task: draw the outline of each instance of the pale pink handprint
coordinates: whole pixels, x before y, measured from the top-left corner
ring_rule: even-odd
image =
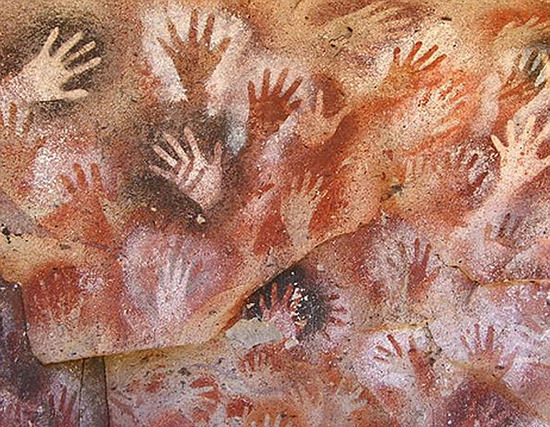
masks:
[[[155,165],[148,166],[153,172],[176,185],[180,191],[200,205],[202,209],[208,209],[217,203],[221,197],[223,172],[222,167],[222,142],[217,142],[215,146],[212,161],[208,160],[201,151],[197,140],[189,128],[184,128],[184,134],[191,151],[191,156],[186,152],[182,146],[173,136],[167,134],[163,135],[175,154],[170,154],[159,145],[154,145],[153,150],[171,169],[165,169]]]

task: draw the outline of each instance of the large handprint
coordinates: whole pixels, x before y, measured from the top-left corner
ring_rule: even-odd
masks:
[[[191,13],[188,41],[184,42],[178,33],[173,21],[167,19],[167,25],[172,45],[159,37],[158,42],[173,62],[181,82],[187,93],[187,98],[191,104],[199,107],[204,106],[207,100],[205,86],[208,80],[220,62],[231,41],[228,37],[218,44],[215,48],[211,49],[211,41],[215,19],[214,15],[208,15],[205,28],[201,39],[198,38],[198,12],[195,8]]]
[[[64,100],[75,100],[87,96],[88,92],[84,89],[63,90],[63,86],[73,78],[99,65],[101,61],[101,57],[96,57],[73,67],[69,68],[73,64],[95,48],[95,42],[91,41],[75,52],[74,49],[83,37],[83,32],[78,32],[60,46],[58,50],[52,53],[52,48],[59,34],[59,30],[57,27],[52,30],[38,56],[25,66],[18,76],[29,91],[27,102],[34,102]]]
[[[302,79],[295,80],[289,88],[283,93],[283,87],[289,71],[288,69],[284,69],[279,76],[273,90],[269,94],[270,86],[270,71],[266,69],[264,72],[261,93],[259,97],[256,97],[256,90],[253,82],[248,82],[248,89],[250,108],[248,120],[249,141],[265,141],[270,136],[279,130],[279,128],[286,120],[301,104],[301,100],[290,102],[290,99],[301,84]]]
[[[541,147],[547,140],[550,135],[550,121],[547,121],[540,132],[536,135],[535,130],[536,116],[532,115],[527,120],[520,135],[516,135],[516,126],[513,120],[508,121],[506,131],[507,145],[504,145],[498,137],[494,135],[491,136],[492,142],[500,157],[500,178],[498,184],[500,190],[505,192],[510,195],[512,194],[523,185],[529,182],[550,165],[550,154],[543,158],[538,157],[538,152]]]
[[[221,164],[222,156],[222,144],[218,141],[215,146],[213,159],[210,163],[203,155],[194,136],[189,128],[184,128],[184,134],[191,150],[192,156],[189,156],[176,139],[170,135],[165,134],[165,138],[177,157],[175,158],[158,145],[153,146],[155,153],[171,168],[167,170],[151,164],[150,169],[158,175],[175,184],[180,190],[184,194],[200,205],[203,210],[211,207],[220,199],[223,173]]]

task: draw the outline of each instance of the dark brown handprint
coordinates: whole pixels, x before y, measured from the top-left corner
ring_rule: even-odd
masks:
[[[280,127],[287,119],[301,104],[301,100],[289,101],[301,84],[302,78],[295,80],[287,90],[283,92],[283,87],[289,72],[289,69],[284,69],[279,76],[273,88],[270,93],[270,81],[271,71],[266,69],[264,72],[262,86],[260,95],[256,97],[256,89],[253,82],[248,82],[248,90],[250,106],[248,121],[249,143],[264,141],[270,136],[278,131]]]
[[[218,65],[229,46],[231,40],[227,38],[212,49],[211,42],[215,19],[214,15],[208,16],[203,34],[199,40],[198,29],[198,12],[195,8],[191,13],[188,39],[185,43],[178,33],[175,24],[171,19],[167,19],[167,25],[170,36],[171,45],[163,39],[158,38],[158,42],[171,59],[177,71],[180,80],[187,93],[187,97],[192,106],[199,108],[205,108],[207,100],[207,95],[205,87],[207,82]]]

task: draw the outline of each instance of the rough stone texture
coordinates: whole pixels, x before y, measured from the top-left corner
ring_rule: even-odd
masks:
[[[345,0],[208,0],[188,2],[143,0],[49,1],[7,1],[0,12],[0,225],[0,276],[21,287],[2,287],[2,422],[20,422],[132,425],[398,425],[518,426],[550,424],[550,167],[550,4],[542,1]],[[45,367],[41,364],[106,355],[102,358]]]
[[[0,427],[29,426],[51,426],[55,427],[88,426],[108,426],[105,393],[105,375],[89,368],[93,365],[103,365],[102,359],[91,359],[44,366],[34,357],[28,342],[20,286],[0,283]]]

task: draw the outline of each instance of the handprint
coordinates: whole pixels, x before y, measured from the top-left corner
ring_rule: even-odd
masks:
[[[83,89],[64,90],[63,86],[75,77],[99,65],[101,61],[101,57],[96,57],[76,66],[69,68],[76,61],[95,48],[95,41],[91,41],[75,52],[74,49],[83,37],[83,33],[79,32],[72,36],[69,40],[62,44],[56,52],[51,53],[51,49],[59,34],[59,28],[55,27],[51,32],[38,56],[25,66],[18,76],[29,88],[29,102],[36,102],[62,100],[74,100],[82,98],[88,95],[87,91]]]
[[[349,387],[344,380],[341,380],[338,385],[335,392],[334,396],[336,401],[342,406],[343,412],[345,417],[349,417],[355,412],[363,408],[367,405],[367,400],[362,398],[361,397],[366,389],[359,385],[354,387],[350,392]]]
[[[501,56],[503,52],[518,46],[525,46],[532,43],[538,39],[543,40],[544,35],[550,32],[550,21],[543,21],[538,17],[531,17],[528,21],[522,24],[515,21],[511,21],[502,28],[498,35],[494,45],[493,50],[495,57]]]
[[[215,15],[208,16],[202,38],[198,38],[198,12],[195,8],[191,13],[188,39],[185,43],[178,33],[172,20],[167,19],[167,25],[172,45],[158,37],[159,43],[172,61],[182,84],[186,91],[188,100],[195,106],[204,107],[207,101],[205,88],[206,84],[228,48],[231,40],[227,37],[214,48],[210,45],[215,21]]]
[[[481,160],[478,153],[472,153],[464,147],[459,147],[455,152],[448,156],[449,160],[447,167],[444,169],[448,172],[450,170],[456,171],[457,177],[457,184],[456,191],[467,196],[473,196],[482,186],[489,173],[485,163]],[[481,163],[481,167],[477,166]]]
[[[70,399],[67,401],[67,389],[64,385],[61,391],[61,395],[57,403],[53,394],[49,394],[49,403],[52,414],[52,419],[54,427],[65,427],[78,424],[76,423],[78,414],[75,408],[77,393],[72,393]]]
[[[309,148],[312,148],[321,145],[333,136],[342,119],[352,110],[349,104],[331,117],[325,117],[324,112],[324,98],[323,91],[319,90],[316,95],[314,105],[298,116],[297,132],[303,145]]]
[[[289,196],[286,202],[281,205],[281,217],[286,227],[293,244],[296,247],[300,247],[308,242],[309,238],[309,226],[314,213],[318,205],[328,192],[326,190],[321,192],[320,189],[323,182],[323,177],[319,177],[311,186],[311,173],[307,172],[300,187],[298,178],[293,180]]]
[[[158,175],[175,184],[182,192],[201,206],[205,210],[213,206],[221,198],[222,176],[222,147],[221,142],[216,142],[213,159],[210,163],[203,155],[194,136],[189,128],[184,128],[184,134],[193,156],[189,156],[176,139],[169,134],[164,135],[166,140],[175,153],[176,159],[157,144],[152,147],[155,152],[171,169],[167,170],[154,165],[149,166],[152,171]]]
[[[503,246],[514,248],[515,244],[517,231],[521,224],[521,219],[515,215],[508,212],[504,216],[497,228],[491,224],[487,224],[485,231],[485,240],[495,242]]]
[[[521,133],[516,136],[516,126],[513,120],[508,121],[506,130],[507,142],[505,146],[498,137],[492,134],[491,138],[492,142],[500,157],[500,178],[498,184],[500,190],[510,195],[512,194],[523,185],[528,183],[550,165],[550,154],[541,159],[538,155],[539,148],[546,142],[550,134],[550,121],[545,122],[541,131],[536,135],[535,128],[536,117],[533,115],[528,117]]]
[[[287,285],[283,297],[279,299],[278,290],[278,286],[275,281],[271,287],[270,302],[269,307],[266,303],[265,296],[260,293],[259,300],[259,306],[261,314],[261,320],[267,322],[273,323],[279,330],[285,339],[296,339],[302,331],[308,321],[300,319],[298,310],[302,301],[302,294],[300,288],[297,288],[292,285]]]
[[[18,199],[28,193],[30,189],[27,185],[26,179],[32,174],[31,168],[39,150],[45,143],[45,139],[37,139],[33,140],[29,137],[33,119],[32,113],[22,110],[22,124],[20,129],[18,125],[18,121],[19,111],[17,105],[12,103],[9,109],[7,121],[5,122],[0,112],[0,182],[4,191]]]
[[[248,91],[250,107],[248,121],[249,141],[259,142],[267,140],[270,136],[278,131],[280,127],[286,120],[301,104],[301,100],[289,101],[299,87],[303,79],[296,79],[287,90],[283,93],[283,86],[290,70],[284,68],[270,93],[270,71],[266,69],[264,73],[262,86],[260,96],[256,98],[256,89],[253,82],[248,82]]]
[[[113,197],[105,189],[98,164],[92,163],[90,167],[91,182],[90,184],[81,165],[74,163],[73,168],[76,177],[75,181],[62,173],[58,178],[70,197],[70,201],[60,207],[41,221],[42,225],[61,238],[70,238],[98,245],[105,248],[110,247],[114,240],[114,232],[111,225],[105,215],[104,207],[106,203],[113,201]]]
[[[185,258],[178,247],[172,248],[168,260],[163,260],[158,279],[158,287],[156,292],[157,312],[160,317],[166,320],[185,314],[187,303],[187,290],[190,283],[190,279],[192,266],[185,263]]]
[[[393,60],[388,71],[387,76],[379,90],[382,94],[386,94],[391,97],[398,95],[405,95],[415,90],[415,84],[419,83],[426,76],[432,71],[437,69],[447,56],[443,54],[434,59],[438,48],[437,44],[432,47],[416,60],[415,57],[422,47],[423,42],[416,42],[409,53],[401,63],[401,48],[398,47],[394,49]]]
[[[500,379],[512,368],[516,354],[515,350],[511,353],[505,356],[505,351],[503,347],[495,344],[495,330],[491,324],[487,329],[487,333],[483,341],[480,334],[480,326],[476,323],[474,326],[474,335],[473,342],[469,343],[464,335],[461,337],[461,341],[468,353],[469,357],[469,362],[476,373],[483,376],[491,376],[496,379]]]
[[[392,345],[393,351],[386,348],[378,344],[375,348],[377,352],[373,359],[385,364],[391,363],[390,362],[394,357],[403,358],[404,353],[400,345],[396,339],[391,334],[387,334],[387,338],[391,345]]]
[[[547,53],[534,50],[529,57],[523,67],[520,67],[521,55],[518,57],[508,78],[501,88],[498,96],[499,108],[497,123],[501,123],[512,115],[519,107],[528,104],[544,87],[548,79],[548,75],[542,78],[542,82],[538,84],[542,72],[549,73],[548,62],[549,58]]]
[[[424,298],[430,286],[439,273],[439,269],[435,269],[432,273],[428,275],[428,264],[431,252],[431,245],[428,243],[422,251],[419,237],[414,240],[414,250],[412,258],[409,265],[409,270],[407,280],[407,299],[418,302]]]

